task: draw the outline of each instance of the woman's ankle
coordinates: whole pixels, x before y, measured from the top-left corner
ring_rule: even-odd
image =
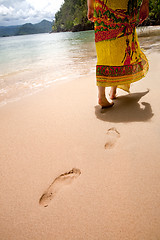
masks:
[[[116,96],[117,86],[113,86],[112,88],[111,86],[110,95],[109,93],[110,99],[112,99],[116,98]]]
[[[117,86],[112,86],[111,88],[111,92],[114,94],[116,94],[117,88]]]
[[[106,96],[104,95],[99,95],[98,98],[102,100],[106,100]]]

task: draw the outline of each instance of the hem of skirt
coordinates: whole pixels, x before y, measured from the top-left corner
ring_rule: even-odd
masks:
[[[149,66],[148,61],[144,54],[143,53],[143,58],[146,62],[146,63],[143,70],[134,75],[127,76],[127,75],[119,77],[114,77],[116,78],[112,77],[102,76],[96,76],[97,84],[97,86],[107,87],[116,86],[120,88],[121,88],[121,85],[124,85],[133,83],[140,80],[145,77],[149,69]]]
[[[109,79],[109,81],[105,80],[107,79],[102,77],[101,80],[97,79],[97,86],[107,87],[116,86],[120,88],[122,88],[119,86],[123,85],[130,84],[138,81],[145,77],[149,69],[149,66],[146,67],[148,68],[144,71],[143,69],[143,74],[141,74],[135,78],[129,79],[128,78],[125,80],[126,79],[122,80],[122,78],[118,80],[119,79]]]

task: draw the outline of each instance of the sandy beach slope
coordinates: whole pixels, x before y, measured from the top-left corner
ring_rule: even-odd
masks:
[[[160,54],[153,52],[148,56],[150,63],[150,70],[145,79],[132,85],[131,94],[126,95],[120,89],[113,108],[102,111],[97,104],[97,92],[94,75],[83,77],[73,81],[59,83],[34,95],[6,105],[0,108],[0,240],[151,240],[160,239],[160,100],[159,96],[160,80]],[[50,190],[54,196],[46,208],[38,201],[55,179],[54,185]],[[73,176],[73,172],[61,176],[74,168],[78,169],[80,174],[70,181]],[[66,186],[67,176],[69,180]]]

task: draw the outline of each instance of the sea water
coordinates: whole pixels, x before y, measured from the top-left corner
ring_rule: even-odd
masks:
[[[27,95],[43,89],[58,81],[75,79],[95,71],[96,57],[94,38],[94,31],[87,31],[85,32],[79,32],[75,33],[69,32],[62,33],[42,34],[8,37],[0,38],[0,103],[1,105],[10,101],[16,100]]]
[[[0,105],[19,99],[29,94],[32,94],[49,86],[55,84],[55,82],[60,81],[73,80],[89,74],[93,72],[95,73],[96,57],[96,53],[94,39],[94,31],[86,31],[84,32],[77,32],[75,33],[69,32],[46,34],[42,34],[8,37],[0,38]],[[150,50],[160,51],[160,36],[142,38],[139,39],[142,48],[146,50],[149,55]]]

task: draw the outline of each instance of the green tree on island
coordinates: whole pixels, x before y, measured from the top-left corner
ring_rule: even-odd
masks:
[[[55,21],[52,29],[56,32],[65,31],[77,31],[82,30],[93,29],[93,25],[87,18],[87,1],[85,0],[65,0],[59,11],[55,14]]]
[[[53,32],[72,31],[77,31],[88,30],[93,29],[93,25],[87,18],[87,0],[65,0],[59,11],[55,14],[55,20],[52,28]],[[148,19],[142,24],[144,25],[160,25],[160,0],[150,0],[149,5],[150,11]],[[142,0],[138,0],[138,4],[140,5]]]

